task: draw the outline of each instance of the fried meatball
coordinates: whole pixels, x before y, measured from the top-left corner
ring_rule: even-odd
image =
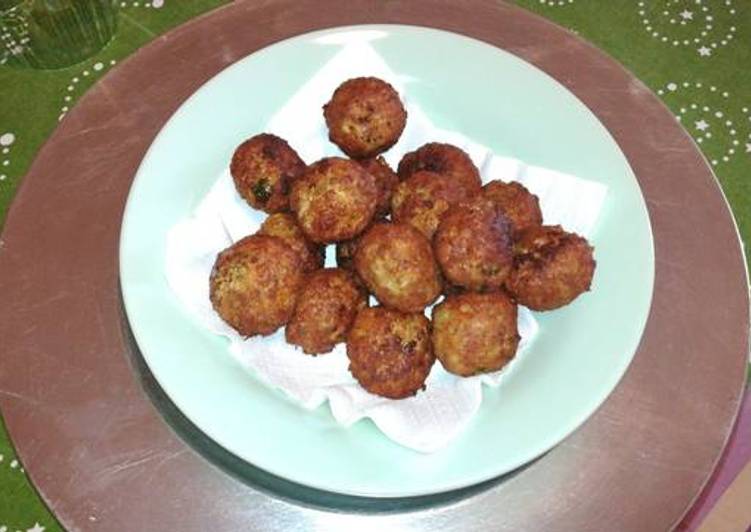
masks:
[[[432,344],[436,356],[447,371],[462,376],[467,376],[499,370],[514,357],[520,340],[517,327],[517,307],[502,291],[491,293],[467,293],[448,297],[432,309]]]
[[[360,161],[361,166],[374,177],[379,191],[374,218],[381,219],[390,214],[391,210],[391,200],[394,190],[399,182],[398,176],[396,174],[382,157],[377,157]]]
[[[342,269],[351,272],[356,282],[367,295],[369,293],[369,289],[357,272],[354,261],[355,253],[361,238],[360,236],[353,239],[337,243],[335,253],[337,266]]]
[[[271,213],[288,210],[289,205],[288,194],[289,188],[296,178],[305,168],[304,162],[285,140],[270,134],[259,134],[242,143],[235,151],[231,160],[230,171],[237,191],[252,207]]]
[[[323,246],[317,245],[309,241],[299,226],[294,216],[288,213],[276,213],[269,216],[263,223],[258,233],[277,237],[281,239],[300,255],[302,261],[303,269],[306,273],[322,268],[325,260],[325,250]]]
[[[354,261],[355,253],[362,237],[355,237],[357,238],[337,243],[336,248],[336,262],[338,267],[349,271],[356,272]]]
[[[439,273],[429,241],[417,230],[405,224],[378,223],[371,227],[363,236],[355,252],[355,266],[360,277],[382,305],[406,312],[415,312],[420,311],[433,302],[440,295],[441,285]]]
[[[396,222],[407,223],[418,229],[430,240],[433,236],[443,215],[455,204],[467,198],[466,189],[458,182],[447,176],[428,171],[418,171],[397,186],[392,199],[392,219]]]
[[[444,275],[450,283],[475,291],[489,291],[501,289],[512,268],[513,262],[512,242],[509,222],[502,210],[492,202],[481,196],[477,196],[471,200],[457,205],[447,212],[438,226],[433,243],[436,257]]]
[[[294,312],[285,332],[287,343],[300,346],[306,354],[318,354],[330,352],[336,344],[344,341],[357,313],[367,305],[367,296],[356,282],[351,273],[341,269],[321,269],[308,275],[298,297]]]
[[[299,254],[277,237],[256,234],[246,237],[219,253],[213,267],[210,278],[210,299],[213,307],[222,319],[243,336],[268,335],[287,323],[293,312],[298,291],[303,281],[302,263]]]
[[[509,220],[513,237],[529,227],[542,225],[543,219],[539,203],[539,198],[518,182],[503,182],[499,180],[494,180],[483,186],[483,195],[501,208]]]
[[[405,127],[407,114],[398,94],[390,84],[377,78],[365,77],[351,79],[341,84],[335,91],[331,99],[324,107],[324,117],[329,130],[329,139],[351,158],[361,159],[373,157],[387,150],[397,142]]]
[[[349,369],[353,376],[368,392],[393,399],[398,399],[411,396],[424,387],[425,381],[435,360],[430,340],[430,323],[422,313],[404,313],[383,307],[373,307],[362,310],[357,316],[347,339],[347,355],[350,362]]]
[[[290,204],[304,233],[315,243],[331,243],[350,239],[356,236],[368,226],[375,211],[378,194],[375,178],[357,163],[346,159],[333,157],[323,159],[309,166],[294,183],[290,196]]]
[[[419,170],[425,170],[447,176],[452,180],[462,184],[469,196],[481,191],[481,180],[479,171],[466,152],[452,145],[439,143],[428,143],[415,151],[405,154],[398,166],[397,172],[400,180],[404,180]]]
[[[531,309],[540,311],[556,309],[569,303],[590,288],[596,264],[593,255],[593,247],[581,236],[564,231],[560,226],[540,226],[529,228],[521,233],[514,246],[514,266],[506,282],[506,288],[518,303]]]

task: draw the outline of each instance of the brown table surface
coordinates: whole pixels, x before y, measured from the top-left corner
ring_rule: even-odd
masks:
[[[517,8],[489,1],[270,0],[234,3],[160,37],[104,78],[74,109],[38,155],[12,207],[0,251],[0,332],[3,367],[0,373],[0,405],[20,455],[40,493],[64,525],[71,530],[350,530],[361,525],[433,530],[663,530],[677,524],[714,468],[734,421],[744,380],[748,349],[749,305],[744,262],[728,207],[705,160],[666,108],[638,81],[608,57],[562,29]],[[145,368],[127,327],[119,296],[117,253],[121,214],[129,186],[145,150],[169,115],[204,82],[232,62],[272,42],[315,29],[360,23],[397,23],[430,26],[472,36],[512,52],[551,74],[589,106],[613,135],[630,162],[646,198],[655,239],[656,279],[653,303],[644,336],[629,371],[614,393],[588,422],[556,448],[515,474],[463,491],[419,499],[377,500],[346,497],[304,488],[265,473],[226,453],[187,422],[162,394]]]

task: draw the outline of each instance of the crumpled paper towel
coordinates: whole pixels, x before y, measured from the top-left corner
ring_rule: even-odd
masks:
[[[266,215],[250,208],[236,193],[229,171],[225,170],[195,210],[170,229],[166,242],[165,274],[175,295],[203,327],[230,340],[229,352],[246,368],[271,387],[279,390],[306,409],[313,409],[328,401],[333,417],[345,427],[365,417],[370,418],[387,437],[404,446],[425,453],[435,452],[445,446],[465,428],[481,404],[483,385],[498,386],[511,364],[499,372],[468,378],[460,378],[447,373],[437,361],[427,380],[427,389],[410,398],[391,400],[372,395],[362,389],[349,373],[345,347],[341,343],[330,353],[316,357],[308,356],[285,342],[283,329],[270,336],[244,339],[222,321],[212,309],[209,298],[209,275],[217,253],[234,242],[258,229]],[[486,148],[459,133],[436,128],[404,89],[407,79],[394,74],[368,42],[355,40],[346,45],[303,86],[291,98],[269,122],[265,130],[285,138],[308,163],[325,156],[342,155],[328,139],[320,108],[343,80],[362,75],[376,76],[391,82],[403,96],[408,112],[407,126],[399,142],[384,156],[394,167],[405,153],[431,141],[452,143],[467,151],[481,170],[483,181],[494,179],[517,180],[539,196],[545,223],[562,225],[566,229],[587,236],[591,233],[606,193],[603,185],[550,170],[527,165],[514,159],[495,156]],[[519,307],[519,330],[522,338],[516,360],[524,356],[538,328],[530,310]],[[335,266],[331,245],[327,251],[327,266]]]

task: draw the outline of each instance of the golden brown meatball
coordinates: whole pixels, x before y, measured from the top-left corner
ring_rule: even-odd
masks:
[[[300,346],[305,353],[312,354],[326,353],[332,350],[336,344],[344,341],[357,313],[367,305],[367,297],[353,278],[351,273],[341,269],[322,269],[308,275],[298,297],[296,306],[291,319],[286,328],[286,339],[288,343]]]
[[[425,170],[447,176],[452,180],[462,184],[467,194],[471,196],[481,191],[481,178],[478,170],[467,153],[453,145],[438,143],[429,143],[414,151],[406,154],[399,163],[397,172],[400,180],[404,180],[418,171]]]
[[[513,237],[529,227],[542,225],[543,219],[539,203],[539,198],[518,182],[510,182],[506,183],[499,180],[494,180],[483,186],[483,195],[501,208],[509,220]]]
[[[365,77],[351,79],[341,84],[335,91],[331,99],[324,107],[324,117],[329,130],[329,139],[351,158],[361,159],[373,157],[385,151],[395,144],[404,130],[407,114],[398,94],[390,84],[377,78]]]
[[[450,296],[432,309],[432,341],[435,354],[447,371],[462,376],[467,376],[499,370],[514,357],[520,340],[517,328],[517,307],[503,292],[493,292],[484,294],[472,293]]]
[[[521,233],[514,247],[514,266],[506,282],[506,288],[518,303],[531,309],[540,311],[556,309],[569,303],[584,292],[589,290],[594,273],[596,263],[593,257],[593,249],[585,239],[578,235],[564,231],[560,226],[539,226],[529,228]]]
[[[371,393],[394,399],[398,399],[411,396],[424,387],[425,381],[435,360],[430,342],[429,321],[422,313],[405,313],[381,307],[363,309],[357,316],[347,339],[347,355],[350,361],[349,370],[361,386]]]
[[[285,140],[270,134],[259,134],[242,143],[234,152],[231,162],[230,169],[237,191],[252,207],[271,213],[287,210],[289,206],[288,193],[290,186],[305,167],[304,162]]]
[[[364,293],[368,294],[368,289],[364,282],[360,277],[356,269],[354,259],[356,250],[362,236],[361,235],[353,239],[337,243],[336,246],[336,262],[338,267],[351,272],[353,277]]]
[[[325,251],[323,246],[316,245],[309,240],[302,231],[293,215],[288,213],[276,213],[269,216],[263,223],[258,233],[277,237],[281,239],[300,255],[304,272],[311,272],[323,267],[325,256]]]
[[[435,255],[445,277],[451,283],[475,291],[489,291],[501,289],[513,265],[512,243],[509,222],[501,209],[492,202],[481,196],[477,197],[454,207],[446,213],[438,227],[434,240]]]
[[[360,240],[360,237],[359,237],[346,241],[337,243],[336,248],[336,264],[341,268],[350,271],[356,271],[354,263],[354,258],[356,250]]]
[[[360,277],[382,305],[406,312],[416,312],[422,310],[437,298],[441,290],[441,285],[438,268],[435,262],[429,241],[418,231],[409,225],[401,224],[378,223],[371,227],[363,236],[355,252],[355,266]]]
[[[364,160],[359,162],[363,168],[374,176],[379,191],[374,219],[382,219],[391,213],[391,198],[396,187],[399,182],[398,176],[381,156]]]
[[[428,239],[432,239],[440,221],[449,208],[468,197],[465,188],[458,182],[446,176],[427,171],[418,171],[397,186],[392,199],[392,219],[396,222],[409,224],[421,231]]]
[[[251,235],[237,242],[218,254],[210,276],[210,298],[213,307],[223,320],[245,337],[270,334],[287,322],[292,314],[299,288],[303,280],[302,264],[299,255],[279,238],[265,235]]]
[[[330,243],[351,239],[364,230],[371,221],[376,207],[378,192],[375,182],[375,178],[357,163],[346,159],[332,157],[323,159],[309,166],[294,183],[290,197],[290,204],[297,217],[298,222],[305,233],[313,242]]]

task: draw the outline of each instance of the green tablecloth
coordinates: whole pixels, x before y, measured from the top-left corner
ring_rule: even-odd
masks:
[[[742,0],[516,0],[518,4],[553,20],[593,43],[616,58],[659,95],[696,141],[715,170],[734,212],[743,240],[751,237],[751,133],[751,4]],[[83,93],[119,61],[156,36],[203,12],[224,4],[227,0],[128,0],[121,3],[120,27],[113,43],[95,57],[80,65],[62,70],[45,72],[0,67],[0,228],[11,200],[36,152]],[[0,425],[0,532],[61,530],[30,485],[6,435]]]

